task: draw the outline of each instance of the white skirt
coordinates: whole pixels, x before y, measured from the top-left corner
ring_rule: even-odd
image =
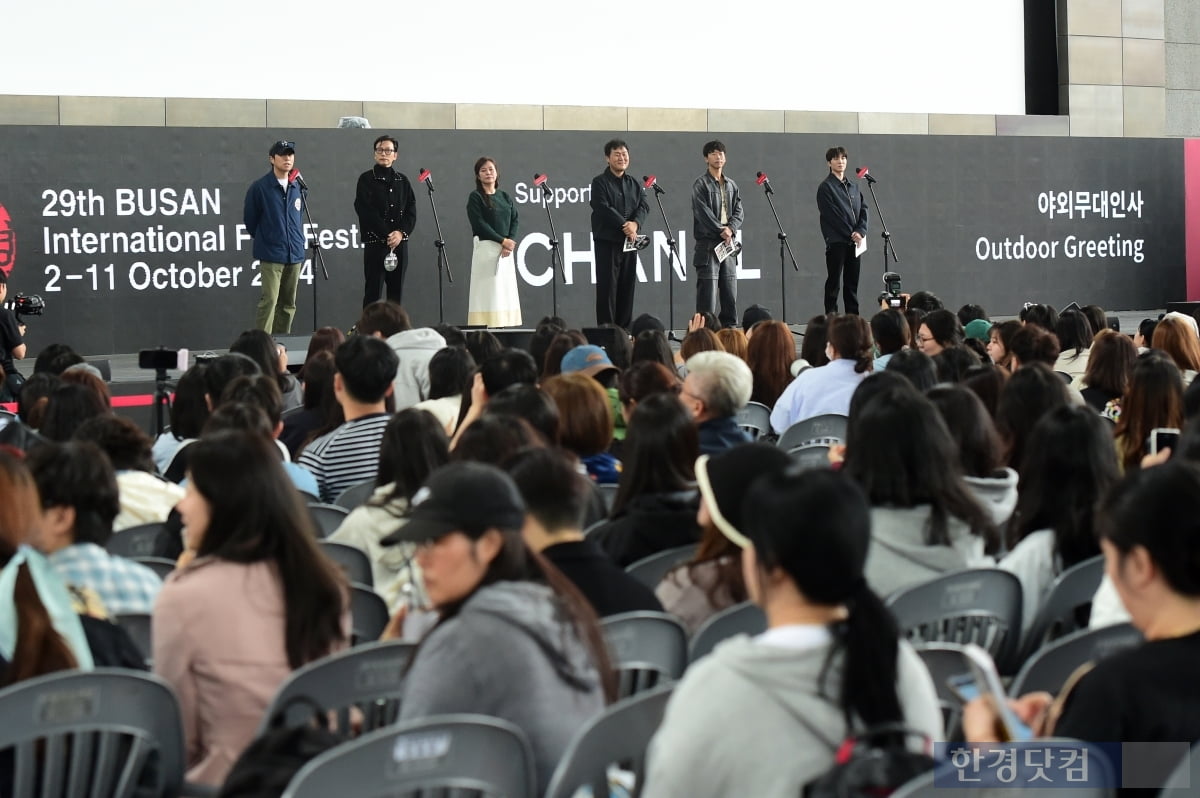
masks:
[[[489,327],[503,327],[520,326],[522,322],[514,256],[500,257],[500,244],[475,237],[472,259],[467,323],[471,325],[485,325]]]

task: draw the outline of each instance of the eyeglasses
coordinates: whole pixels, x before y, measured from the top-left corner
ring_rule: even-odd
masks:
[[[393,154],[397,151],[393,149],[377,148],[373,151],[377,154]]]
[[[918,341],[922,343],[929,343],[937,340],[932,336],[926,337],[922,336],[918,336]]]

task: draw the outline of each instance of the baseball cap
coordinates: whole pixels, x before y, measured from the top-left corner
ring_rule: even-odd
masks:
[[[751,484],[762,474],[786,471],[792,464],[792,458],[783,449],[771,444],[754,442],[735,446],[715,455],[700,455],[695,464],[696,480],[702,496],[707,505],[714,525],[731,541],[742,548],[749,547],[750,541],[740,530],[743,523],[742,500]]]
[[[983,319],[976,319],[969,322],[964,328],[966,338],[972,338],[986,342],[989,340],[989,332],[993,323]]]
[[[434,471],[413,497],[403,526],[380,541],[384,546],[404,542],[417,543],[442,537],[457,530],[473,539],[478,539],[490,528],[518,530],[523,527],[525,516],[525,505],[516,485],[506,473],[493,466],[474,462],[450,463]]]
[[[271,147],[269,151],[269,158],[281,154],[295,154],[295,142],[288,140],[277,140]]]
[[[607,354],[601,347],[591,344],[578,346],[568,351],[561,360],[561,370],[563,374],[579,372],[589,376],[594,376],[602,371],[616,368]]]

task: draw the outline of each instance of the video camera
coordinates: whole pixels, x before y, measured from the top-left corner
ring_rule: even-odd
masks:
[[[885,305],[889,309],[905,310],[905,299],[902,294],[901,275],[895,272],[888,272],[883,275],[885,289],[879,296],[877,300],[881,306]]]
[[[39,295],[33,295],[27,296],[23,294],[18,294],[10,303],[10,307],[17,319],[18,323],[24,323],[22,316],[39,316],[43,315],[46,305],[44,299]]]

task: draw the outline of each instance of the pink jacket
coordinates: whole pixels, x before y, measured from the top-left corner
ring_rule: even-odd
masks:
[[[165,582],[154,607],[152,626],[154,670],[174,687],[181,705],[187,751],[188,781],[220,786],[236,759],[250,743],[272,698],[291,671],[286,654],[284,600],[275,565],[267,562],[244,564],[215,559],[202,559],[171,575]]]

